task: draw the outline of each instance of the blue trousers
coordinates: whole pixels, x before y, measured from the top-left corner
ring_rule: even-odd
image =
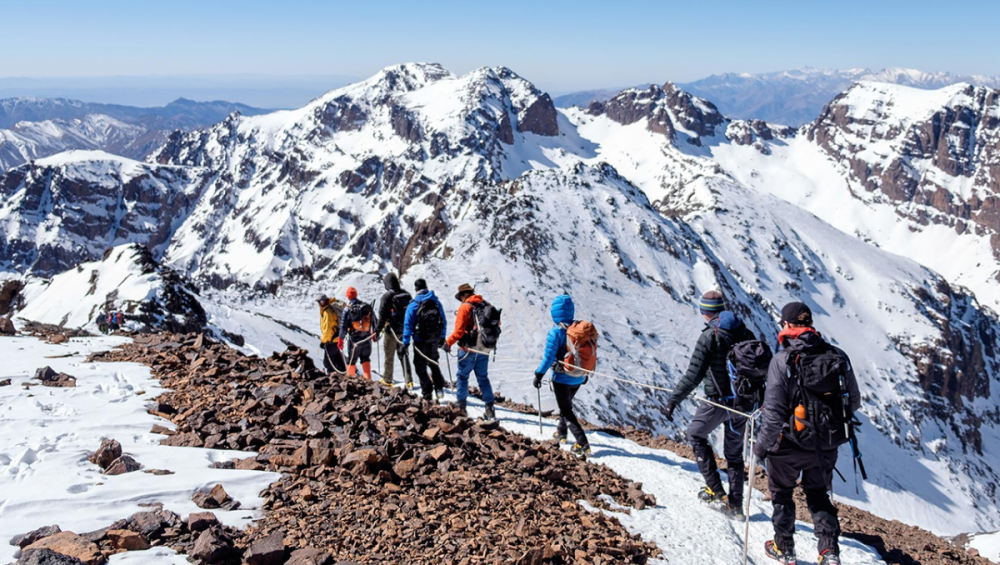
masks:
[[[494,396],[491,384],[488,378],[488,370],[489,356],[465,351],[460,351],[458,357],[456,397],[459,403],[464,403],[468,396],[469,380],[470,374],[474,372],[485,403],[491,405],[494,401]]]

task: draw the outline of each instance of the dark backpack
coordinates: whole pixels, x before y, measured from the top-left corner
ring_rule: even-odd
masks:
[[[421,302],[416,311],[415,316],[415,334],[418,341],[425,342],[431,342],[440,339],[441,334],[444,329],[444,322],[437,304],[434,300],[426,299]]]
[[[821,450],[835,449],[850,440],[852,415],[848,413],[849,405],[845,398],[844,380],[849,368],[849,360],[838,350],[828,345],[822,351],[805,353],[792,353],[789,357],[788,371],[793,383],[793,403],[789,429],[790,439],[803,448]],[[804,417],[797,416],[795,412],[801,406],[805,411]]]
[[[390,325],[394,331],[401,332],[404,325],[406,311],[409,304],[412,300],[412,296],[404,290],[401,290],[393,296],[391,304]]]
[[[473,310],[472,315],[474,327],[469,340],[470,345],[477,350],[487,352],[496,348],[501,332],[501,311],[486,301],[473,304]]]
[[[367,334],[371,332],[372,324],[373,311],[370,305],[359,301],[351,304],[348,309],[350,324],[350,329],[352,333],[359,334]]]
[[[733,394],[745,404],[757,405],[762,404],[766,385],[768,369],[773,356],[770,348],[766,342],[755,340],[749,340],[738,343],[731,347],[727,356],[727,367]]]

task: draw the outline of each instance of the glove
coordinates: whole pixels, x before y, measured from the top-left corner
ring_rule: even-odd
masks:
[[[768,453],[761,442],[754,442],[753,447],[753,452],[757,459],[758,463],[763,463],[767,456]]]
[[[410,344],[409,342],[404,342],[402,345],[401,350],[401,354],[404,355],[408,354],[408,351]]]
[[[451,350],[451,346],[446,343],[445,344],[444,349],[446,353],[446,354],[450,354]]]
[[[446,344],[446,339],[442,338],[439,343],[439,348],[448,351],[449,349]]]
[[[339,339],[337,343],[338,350],[343,351],[344,345],[344,341],[343,339]]]
[[[378,342],[379,338],[379,334],[374,332],[370,335],[372,336],[372,341],[374,342]]]
[[[533,375],[535,375],[534,379],[534,383],[533,383],[535,388],[541,388],[542,384],[542,380],[544,376],[544,373],[539,373],[537,372]]]
[[[665,415],[668,421],[673,422],[674,420],[673,415],[676,405],[674,401],[670,400],[667,405]]]

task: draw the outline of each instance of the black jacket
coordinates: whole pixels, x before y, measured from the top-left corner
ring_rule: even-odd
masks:
[[[788,358],[793,354],[824,350],[830,346],[847,360],[848,369],[844,377],[844,384],[849,395],[850,411],[852,415],[860,407],[861,399],[856,377],[848,356],[841,350],[826,343],[818,333],[808,332],[796,338],[786,340],[784,348],[775,355],[769,366],[765,397],[762,409],[762,421],[755,448],[759,453],[775,451],[783,433],[788,431],[795,400],[794,396],[795,390],[788,373]]]
[[[683,401],[704,379],[705,383],[704,390],[708,398],[721,398],[732,395],[731,386],[726,363],[726,357],[732,345],[744,341],[756,339],[755,335],[731,312],[724,311],[707,323],[698,340],[692,355],[687,371],[675,388],[671,400],[675,405]]]
[[[392,315],[395,298],[399,295],[405,295],[405,302],[408,304],[412,297],[409,293],[401,288],[398,278],[394,273],[388,273],[384,278],[384,283],[386,291],[382,296],[380,300],[375,329],[377,333],[381,334],[387,326],[391,328],[397,337],[402,340],[405,311],[399,316],[398,320],[394,320]]]

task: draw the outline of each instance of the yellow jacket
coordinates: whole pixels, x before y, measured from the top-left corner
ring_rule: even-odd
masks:
[[[339,317],[337,312],[330,303],[326,306],[321,307],[321,333],[322,331],[321,343],[326,343],[330,342],[339,343]]]

